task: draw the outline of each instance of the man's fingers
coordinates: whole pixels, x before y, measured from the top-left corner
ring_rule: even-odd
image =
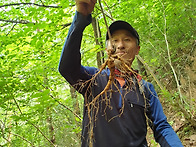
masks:
[[[75,3],[81,2],[91,4],[91,3],[95,4],[97,0],[74,0],[77,2]]]
[[[93,4],[94,2],[94,4],[98,1],[96,0],[91,0]]]
[[[93,10],[96,2],[96,0],[75,0],[76,4],[76,10],[81,13],[81,14],[86,15],[90,14]]]

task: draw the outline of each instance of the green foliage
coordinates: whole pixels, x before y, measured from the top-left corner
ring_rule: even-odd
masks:
[[[68,85],[58,72],[58,64],[62,47],[71,22],[75,12],[74,0],[65,1],[61,0],[39,1],[34,1],[34,4],[25,4],[33,1],[15,0],[5,0],[0,2],[1,9],[0,12],[0,70],[0,129],[0,146],[19,146],[23,143],[23,146],[50,146],[51,144],[46,138],[52,141],[52,136],[55,136],[54,144],[60,146],[79,146],[80,142],[81,120],[73,114],[77,103],[79,104],[79,111],[78,115],[82,117],[83,100],[80,95],[74,100],[70,94],[70,89]],[[103,6],[107,13],[111,12],[114,19],[121,19],[129,22],[138,30],[141,40],[141,55],[156,74],[167,89],[162,94],[168,101],[172,101],[180,97],[176,89],[176,85],[171,68],[168,63],[168,57],[164,35],[165,29],[168,40],[170,49],[171,59],[179,78],[189,76],[183,67],[188,67],[192,68],[192,59],[194,51],[195,31],[195,3],[191,0],[181,0],[177,2],[170,0],[166,2],[158,0],[149,1],[133,0],[134,1],[107,0],[108,8],[103,2]],[[92,66],[96,66],[96,53],[105,49],[95,45],[93,29],[90,24],[85,30],[81,51],[83,65]],[[105,35],[106,29],[102,15],[97,8],[93,14],[99,21],[100,28],[102,33],[102,42],[105,42]],[[195,102],[192,97],[190,103],[187,99],[187,104]],[[110,25],[112,21],[108,16],[107,20]],[[150,76],[149,81],[154,82]],[[165,19],[167,23],[165,26]]]

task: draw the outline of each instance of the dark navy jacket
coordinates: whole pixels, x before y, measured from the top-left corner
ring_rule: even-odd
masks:
[[[161,104],[154,89],[152,84],[142,80],[141,85],[142,83],[143,89],[139,88],[138,82],[130,83],[126,82],[122,88],[116,79],[107,94],[107,100],[109,100],[109,106],[106,106],[106,102],[105,94],[100,97],[97,103],[99,108],[94,125],[93,135],[94,141],[93,147],[143,147],[147,146],[146,138],[147,128],[147,121],[146,115],[151,121],[155,139],[162,147],[181,147],[182,145],[177,135],[167,121],[167,119],[163,112]],[[82,133],[82,147],[88,147],[88,131],[89,123],[87,109],[85,105],[86,102],[91,100],[102,91],[108,82],[110,72],[107,68],[95,77],[91,83],[87,82],[99,69],[92,67],[85,67],[81,65],[81,58],[80,49],[83,32],[86,26],[91,23],[91,15],[87,16],[84,16],[77,12],[68,33],[63,49],[59,65],[59,71],[63,77],[81,93],[86,98],[84,104],[83,124]],[[134,81],[138,80],[132,76],[129,77]],[[143,94],[145,94],[146,99],[145,100]],[[121,110],[124,112],[121,114]],[[93,114],[97,112],[92,112]]]

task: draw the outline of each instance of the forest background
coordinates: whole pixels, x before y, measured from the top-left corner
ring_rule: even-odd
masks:
[[[58,72],[58,64],[65,38],[75,13],[75,2],[72,0],[52,0],[48,1],[42,0],[0,0],[0,109],[0,146],[20,147],[33,146],[46,147],[44,146],[75,147],[80,146],[80,137],[82,117],[83,101],[83,97],[73,89]],[[141,51],[134,63],[134,68],[138,69],[145,80],[153,83],[158,94],[169,122],[177,133],[185,146],[192,146],[196,145],[196,52],[196,11],[195,13],[196,4],[195,0],[109,0],[101,1],[108,24],[115,20],[124,20],[130,22],[136,29],[140,35],[141,41]],[[104,53],[106,27],[100,7],[97,3],[93,15],[93,23],[85,29],[81,48],[82,60],[82,65],[93,66],[100,66],[107,57]],[[153,137],[152,133],[149,129],[148,138],[149,146],[158,146]]]

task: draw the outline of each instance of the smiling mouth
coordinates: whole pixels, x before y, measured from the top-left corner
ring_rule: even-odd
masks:
[[[116,55],[123,56],[125,53],[126,52],[117,52]]]

